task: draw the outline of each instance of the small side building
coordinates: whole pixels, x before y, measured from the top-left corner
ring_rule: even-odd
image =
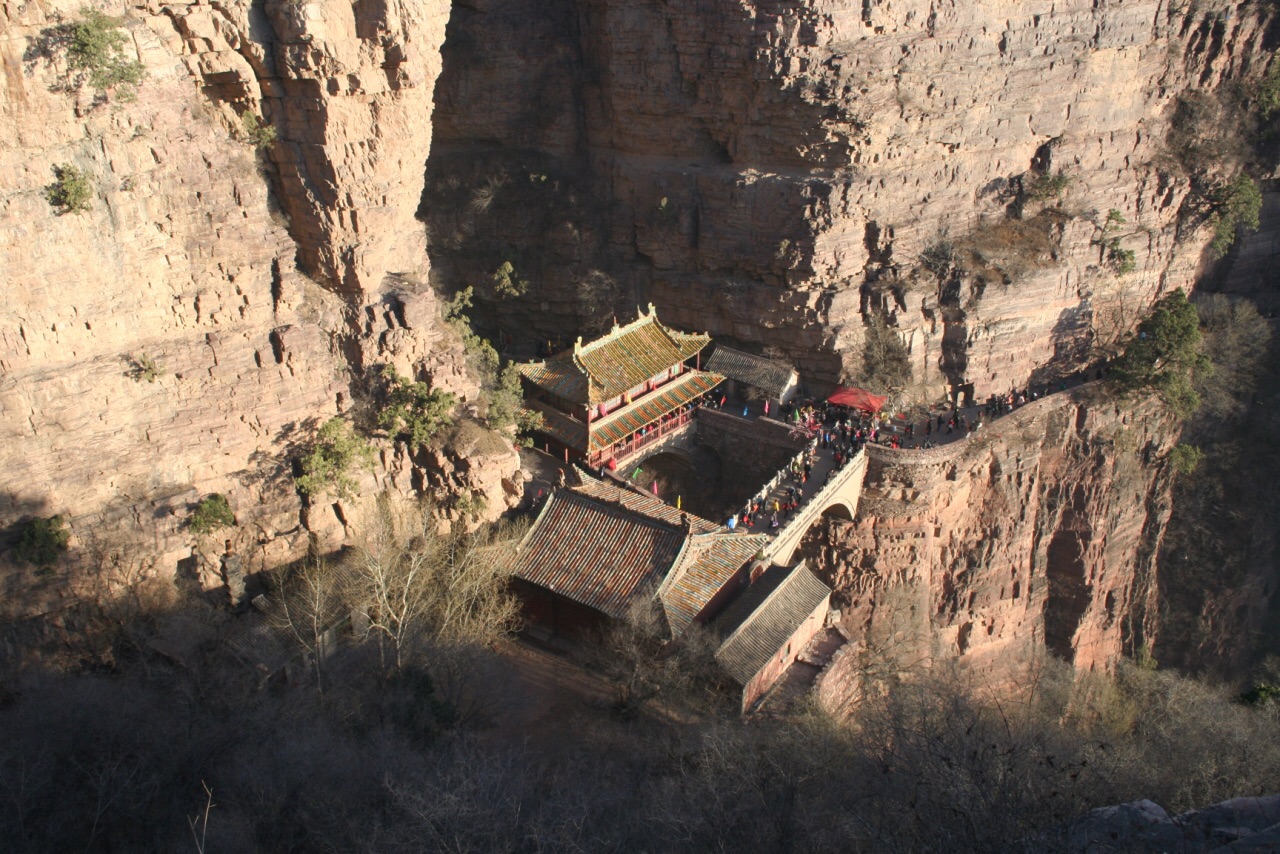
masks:
[[[721,345],[717,345],[706,363],[706,370],[726,377],[729,393],[744,397],[748,388],[755,389],[763,399],[769,401],[776,413],[781,406],[794,398],[799,389],[799,375],[793,366],[783,362],[753,355]]]
[[[791,568],[774,566],[753,582],[715,622],[713,627],[722,639],[715,658],[727,674],[743,687],[742,710],[745,714],[753,709],[817,633],[824,628],[830,602],[831,589],[813,575],[802,561]]]

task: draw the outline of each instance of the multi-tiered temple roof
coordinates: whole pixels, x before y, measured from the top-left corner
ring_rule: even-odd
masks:
[[[648,313],[623,327],[616,326],[602,338],[583,345],[580,337],[574,347],[544,361],[519,365],[520,372],[529,382],[568,402],[580,404],[599,404],[620,397],[663,371],[694,356],[711,342],[708,334],[688,334],[669,329],[658,322],[655,308],[650,304]]]
[[[584,344],[580,338],[573,348],[543,361],[517,366],[530,392],[524,406],[542,416],[541,434],[594,462],[608,458],[617,446],[709,392],[723,380],[723,376],[683,365],[710,343],[710,335],[682,333],[660,324],[653,306],[634,321],[614,328],[600,339]]]

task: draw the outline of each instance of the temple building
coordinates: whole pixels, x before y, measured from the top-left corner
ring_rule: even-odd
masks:
[[[656,596],[660,600],[672,637],[679,637],[693,622],[708,623],[748,585],[751,565],[769,539],[765,534],[734,534],[711,522],[680,511],[655,498],[618,485],[583,477],[578,485],[553,491],[517,551],[514,586],[531,621],[560,634],[573,634],[599,627],[611,619],[625,619],[635,601]]]
[[[602,338],[583,345],[580,337],[574,347],[546,360],[518,365],[525,387],[525,409],[541,414],[542,426],[537,430],[539,446],[569,461],[584,461],[593,467],[626,457],[654,437],[688,422],[693,407],[725,378],[721,375],[697,369],[697,356],[710,342],[710,335],[682,333],[662,326],[651,303],[647,311],[626,326],[616,326]]]
[[[715,654],[718,663],[742,688],[742,710],[749,712],[797,659],[826,624],[832,591],[807,568],[803,560],[792,568],[773,566],[747,588],[740,597],[715,620],[713,628],[721,638],[721,643]]]
[[[775,415],[781,411],[781,407],[792,400],[799,391],[799,374],[792,365],[777,360],[753,355],[718,344],[706,363],[707,370],[727,377],[726,390],[730,397],[755,398],[770,404]]]

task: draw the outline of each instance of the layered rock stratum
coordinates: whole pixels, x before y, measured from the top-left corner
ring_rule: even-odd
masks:
[[[885,323],[907,343],[919,393],[925,397],[969,378],[982,396],[1061,370],[1114,343],[1158,294],[1194,284],[1206,241],[1202,203],[1166,140],[1181,95],[1211,91],[1264,70],[1269,9],[1247,2],[938,2],[934,0],[834,0],[793,4],[723,0],[684,4],[582,0],[533,9],[521,0],[479,0],[454,8],[437,102],[435,138],[427,191],[428,207],[435,274],[446,281],[484,283],[506,262],[531,284],[526,298],[494,304],[495,325],[513,337],[567,334],[595,310],[629,312],[634,302],[652,298],[672,323],[786,354],[816,387],[860,371],[867,326]],[[1135,256],[1133,270],[1118,274],[1105,245],[1115,238]],[[1126,219],[1122,229],[1102,234],[1113,208]],[[608,308],[600,308],[601,275],[613,281]],[[532,328],[521,322],[531,304],[542,309]]]
[[[170,574],[179,562],[223,546],[198,542],[182,525],[195,501],[213,491],[229,495],[239,524],[231,547],[265,567],[300,555],[314,535],[326,548],[341,542],[343,506],[303,502],[290,482],[288,464],[318,422],[356,407],[361,376],[383,362],[475,402],[479,392],[434,293],[476,285],[490,334],[515,352],[607,322],[652,299],[667,322],[791,358],[816,390],[863,370],[868,329],[883,326],[906,344],[915,382],[906,392],[929,398],[967,379],[981,396],[1065,372],[1108,352],[1157,295],[1195,283],[1208,237],[1204,201],[1168,140],[1180,97],[1258,79],[1269,59],[1270,6],[1248,2],[836,0],[667,2],[475,0],[450,6],[436,0],[111,3],[148,73],[133,103],[63,88],[65,56],[42,47],[51,27],[79,12],[78,1],[0,6],[5,82],[0,91],[0,257],[9,291],[0,321],[0,528],[35,515],[64,514],[82,559],[129,555],[130,573]],[[832,571],[854,596],[867,555],[884,550],[882,586],[929,605],[927,648],[973,657],[1040,641],[1087,667],[1120,654],[1135,605],[1148,597],[1150,554],[1166,515],[1162,436],[1092,402],[1054,403],[1025,438],[971,445],[962,460],[883,463],[862,518],[831,556]],[[466,428],[450,446],[415,455],[386,443],[366,486],[484,496],[492,517],[516,495],[515,455]],[[61,215],[43,197],[57,164],[85,169],[96,188],[91,212]],[[62,581],[10,571],[8,600],[39,611],[72,594]],[[920,567],[900,562],[893,531],[907,517],[935,530]],[[876,633],[882,598],[851,601],[845,617]],[[259,152],[245,140],[244,115],[260,116],[278,135]],[[1137,431],[1153,465],[1136,469],[1124,439]],[[145,357],[160,368],[153,383],[130,368]],[[1133,252],[1133,269],[1115,263],[1112,248]]]
[[[81,569],[122,563],[121,579],[173,574],[179,561],[225,546],[197,539],[183,525],[195,502],[213,491],[227,495],[238,518],[230,546],[254,567],[275,565],[304,554],[313,535],[329,548],[342,540],[341,509],[322,500],[307,508],[293,485],[289,466],[321,421],[352,409],[363,372],[385,362],[474,403],[480,390],[467,373],[460,340],[441,321],[437,297],[415,281],[427,271],[416,210],[430,138],[429,113],[447,7],[436,3],[184,4],[112,7],[147,73],[134,100],[100,98],[88,87],[66,89],[65,55],[41,48],[60,21],[74,19],[81,3],[10,5],[0,8],[0,46],[7,75],[0,91],[0,255],[7,292],[0,322],[0,526],[57,512],[69,521]],[[506,508],[519,464],[509,444],[477,441],[469,429],[459,445],[410,458],[406,448],[385,443],[366,485],[449,494],[482,493],[491,517]],[[57,607],[70,594],[66,578],[36,579],[29,568],[6,573],[8,606],[38,610]],[[43,193],[60,163],[86,171],[94,187],[91,211],[60,214]],[[279,135],[262,153],[244,140],[242,114],[261,116]],[[146,377],[136,369],[147,359],[158,369]]]
[[[868,674],[881,678],[953,661],[998,683],[1011,679],[1044,649],[1084,670],[1107,669],[1123,654],[1141,651],[1155,632],[1156,556],[1170,509],[1168,452],[1174,440],[1171,420],[1155,407],[1114,399],[1099,382],[1037,400],[955,443],[927,450],[898,450],[869,446],[867,472],[858,518],[852,522],[829,521],[815,557],[834,589],[841,611],[839,629],[850,641],[824,677],[820,694],[833,707],[856,699]]]

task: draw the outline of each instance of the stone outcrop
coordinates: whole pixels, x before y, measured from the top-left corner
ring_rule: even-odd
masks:
[[[353,4],[335,0],[150,4],[147,21],[214,103],[238,122],[241,115],[259,115],[276,131],[276,141],[265,148],[278,170],[280,200],[298,247],[301,267],[319,281],[357,302],[378,291],[387,272],[411,274],[424,271],[424,230],[414,219],[423,186],[423,165],[430,147],[432,98],[449,6],[441,0],[398,0]]]
[[[615,0],[568,0],[535,7],[520,0],[480,0],[455,6],[440,81],[427,195],[435,273],[446,281],[483,284],[506,261],[530,284],[527,297],[492,301],[494,327],[518,340],[566,334],[599,307],[601,272],[611,281],[605,315],[650,297],[673,323],[758,347],[779,347],[815,386],[861,370],[866,325],[887,322],[906,344],[922,396],[969,377],[983,397],[1088,358],[1091,346],[1106,347],[1158,293],[1193,284],[1207,236],[1189,178],[1167,149],[1166,138],[1179,95],[1263,71],[1268,9],[1245,2],[935,2],[931,0],[838,0],[784,4],[727,0],[680,4]],[[1133,251],[1134,270],[1122,273],[1107,247]],[[1123,227],[1102,235],[1111,208],[1126,218]]]
[[[1106,668],[1121,655],[1135,652],[1150,640],[1155,555],[1168,513],[1170,426],[1155,408],[1113,399],[1099,382],[1041,399],[989,424],[967,439],[929,450],[893,450],[869,445],[867,475],[856,521],[828,520],[817,566],[823,567],[841,612],[840,629],[852,643],[823,680],[824,699],[837,704],[858,696],[859,679],[867,666],[906,671],[950,660],[1003,680],[1044,648],[1084,669]]]
[[[134,101],[97,98],[88,87],[61,92],[66,59],[40,46],[61,15],[73,19],[82,3],[6,6],[0,9],[0,51],[7,74],[0,95],[0,255],[7,293],[0,319],[0,526],[11,536],[23,517],[63,514],[73,531],[68,568],[116,567],[121,580],[168,574],[200,549],[214,566],[227,538],[250,572],[303,554],[312,533],[330,544],[341,536],[340,510],[321,502],[307,509],[293,486],[289,464],[320,422],[353,408],[363,371],[386,362],[474,403],[478,395],[456,334],[441,324],[439,300],[413,277],[387,274],[424,270],[416,210],[429,135],[429,109],[444,8],[426,4],[267,4],[113,7],[147,73]],[[388,445],[366,485],[440,493],[446,507],[456,494],[482,493],[485,518],[503,512],[515,487],[519,461],[509,445],[480,453],[447,445],[415,457]],[[4,573],[6,607],[36,611],[52,608],[74,592],[63,569],[46,578],[15,566]],[[44,198],[57,164],[72,164],[87,173],[94,187],[91,211],[61,214]],[[183,526],[195,502],[214,491],[228,496],[239,524],[202,543]],[[243,140],[242,110],[261,111],[280,134],[268,157]]]
[[[1152,801],[1144,800],[1096,809],[1067,827],[1034,840],[1027,840],[1028,850],[1051,850],[1097,854],[1155,852],[1258,852],[1273,851],[1280,847],[1280,795],[1237,798],[1174,816]]]

